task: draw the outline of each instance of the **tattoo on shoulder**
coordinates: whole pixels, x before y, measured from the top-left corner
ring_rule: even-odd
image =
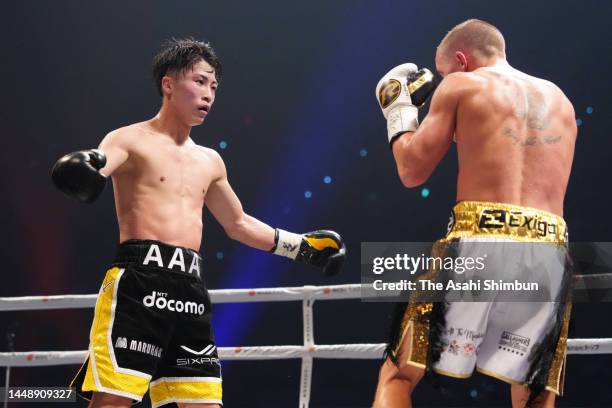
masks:
[[[548,118],[549,108],[548,103],[543,93],[531,85],[527,84],[526,86],[517,86],[515,96],[515,108],[517,112],[517,116],[522,120],[526,122],[527,126],[531,129],[538,130],[546,130],[550,124],[549,117]]]

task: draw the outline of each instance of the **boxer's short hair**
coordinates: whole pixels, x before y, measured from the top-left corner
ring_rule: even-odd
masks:
[[[482,20],[474,19],[469,19],[457,25],[450,30],[443,39],[438,47],[443,53],[454,52],[460,49],[469,49],[477,55],[475,56],[490,57],[495,55],[505,57],[505,41],[501,32],[493,25]]]
[[[222,74],[222,68],[221,63],[210,43],[199,41],[193,38],[187,38],[179,39],[173,38],[163,43],[160,50],[153,60],[153,75],[158,92],[162,97],[161,80],[165,75],[172,74],[179,74],[191,69],[195,64],[202,60],[206,61],[215,71],[217,82],[220,82]]]

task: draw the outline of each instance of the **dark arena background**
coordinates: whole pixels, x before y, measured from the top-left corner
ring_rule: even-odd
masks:
[[[111,262],[119,237],[110,185],[94,204],[86,205],[67,198],[52,187],[49,169],[63,153],[93,147],[112,129],[153,117],[161,104],[151,76],[151,59],[165,38],[191,36],[211,42],[223,64],[224,75],[210,116],[190,134],[197,143],[218,150],[226,163],[230,182],[248,213],[268,223],[295,232],[322,228],[338,230],[346,240],[348,257],[343,274],[326,279],[317,269],[254,250],[229,239],[215,219],[205,210],[204,273],[210,289],[275,287],[359,283],[361,241],[433,241],[443,236],[456,191],[457,162],[454,147],[424,186],[408,190],[401,185],[386,139],[385,124],[373,93],[379,78],[392,67],[406,61],[433,68],[435,48],[449,28],[470,17],[493,22],[506,37],[508,62],[520,70],[555,82],[574,104],[578,131],[575,159],[564,208],[572,241],[612,241],[610,177],[612,173],[610,74],[612,63],[611,5],[603,1],[373,1],[367,0],[255,1],[9,1],[2,2],[0,29],[2,41],[0,129],[2,133],[1,163],[2,297],[97,293],[107,265]],[[219,346],[302,345],[302,303],[297,301],[215,304],[214,325]],[[92,308],[36,311],[5,311],[0,314],[1,352],[86,350]],[[223,361],[224,399],[226,407],[296,407],[299,398],[300,360]],[[317,301],[314,306],[314,331],[316,344],[381,343],[386,341],[392,303],[365,303],[358,300]],[[381,359],[314,359],[310,407],[369,407],[372,402]],[[565,396],[556,400],[559,407],[612,407],[612,354],[568,355]],[[440,389],[423,380],[414,393],[415,407],[510,407],[508,384],[475,373],[470,380],[445,380]],[[574,308],[571,338],[612,338],[611,303],[577,303]],[[67,386],[78,365],[11,368],[11,386]],[[84,401],[63,406],[86,406]],[[0,385],[7,374],[1,369]]]

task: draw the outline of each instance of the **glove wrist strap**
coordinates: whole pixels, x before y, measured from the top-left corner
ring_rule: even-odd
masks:
[[[293,259],[295,259],[299,251],[302,240],[302,235],[289,232],[277,228],[275,232],[275,247],[272,253],[276,255],[284,256]]]
[[[418,108],[412,105],[404,105],[402,106],[398,106],[389,111],[387,115],[387,124],[388,140],[390,144],[398,134],[410,131],[413,132],[417,130],[419,124],[418,121]]]

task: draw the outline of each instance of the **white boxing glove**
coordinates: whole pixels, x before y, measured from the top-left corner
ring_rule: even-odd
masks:
[[[437,86],[438,82],[430,70],[426,68],[418,70],[415,64],[407,63],[398,66],[389,71],[379,82],[376,88],[376,96],[387,122],[388,139],[390,144],[394,141],[397,136],[408,131],[415,131],[418,127],[418,110],[434,92]]]
[[[376,87],[376,96],[382,110],[384,116],[387,121],[387,130],[389,143],[392,143],[395,137],[404,132],[411,131],[415,131],[418,127],[418,108],[413,104],[407,84],[409,76],[414,75],[418,70],[417,66],[412,63],[405,63],[394,68],[381,78]]]

